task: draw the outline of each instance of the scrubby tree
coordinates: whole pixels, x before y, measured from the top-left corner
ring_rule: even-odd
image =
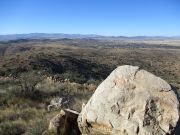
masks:
[[[25,93],[28,92],[34,92],[35,90],[35,86],[42,81],[43,78],[40,72],[35,71],[31,71],[31,72],[22,73],[19,78],[19,84],[21,88],[21,91]]]

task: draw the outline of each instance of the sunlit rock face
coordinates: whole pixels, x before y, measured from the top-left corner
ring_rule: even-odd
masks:
[[[89,134],[128,135],[161,135],[172,134],[176,126],[179,119],[179,102],[175,93],[171,86],[167,82],[160,78],[144,70],[140,69],[136,66],[124,65],[126,66],[120,66],[113,71],[98,87],[93,95],[88,102],[83,108],[78,118],[78,124],[80,129],[83,134]]]

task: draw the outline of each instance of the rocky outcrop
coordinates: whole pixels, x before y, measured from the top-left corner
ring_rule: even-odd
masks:
[[[110,134],[119,135],[161,135],[172,134],[176,126],[179,119],[179,102],[175,93],[173,89],[167,82],[160,78],[144,70],[139,69],[139,67],[125,65],[117,68],[100,84],[91,98],[88,102],[83,108],[78,118],[78,123],[80,130],[83,134],[105,134],[112,135]]]
[[[75,111],[68,109],[64,109],[66,110],[61,110],[60,113],[51,119],[50,122],[48,130],[46,133],[47,135],[51,134],[58,135],[80,135],[80,133],[77,122],[78,115],[79,113]]]

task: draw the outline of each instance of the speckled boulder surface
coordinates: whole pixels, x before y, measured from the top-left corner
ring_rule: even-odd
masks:
[[[78,124],[82,134],[89,134],[128,135],[160,135],[171,134],[176,126],[179,119],[179,102],[175,93],[171,86],[167,82],[160,78],[144,70],[138,69],[140,68],[136,66],[132,66],[126,65],[124,66],[120,66],[113,71],[98,87],[93,95],[88,102],[83,108],[78,118]]]

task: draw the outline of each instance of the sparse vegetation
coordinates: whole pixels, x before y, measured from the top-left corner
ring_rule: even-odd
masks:
[[[82,103],[87,101],[101,81],[105,79],[113,69],[119,65],[123,65],[127,64],[132,65],[136,65],[161,77],[178,88],[180,85],[180,51],[177,45],[176,50],[170,45],[165,47],[161,46],[148,44],[149,45],[144,44],[139,46],[138,44],[123,44],[118,42],[114,42],[82,39],[64,39],[60,40],[47,40],[9,41],[5,43],[0,43],[0,121],[0,134],[5,135],[17,135],[25,133],[29,135],[41,135],[47,128],[49,119],[57,113],[58,111],[47,112],[47,107],[53,97],[71,97],[71,101],[67,107],[80,111]]]

